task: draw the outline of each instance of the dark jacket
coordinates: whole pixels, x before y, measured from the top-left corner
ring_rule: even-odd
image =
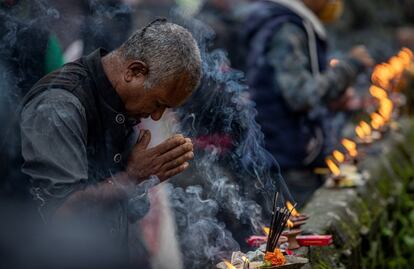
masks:
[[[33,179],[33,186],[32,191],[35,197],[39,197],[46,201],[42,211],[45,215],[52,214],[54,209],[68,197],[70,193],[61,194],[66,184],[72,192],[97,183],[124,169],[130,148],[127,142],[134,132],[132,127],[135,123],[128,120],[122,101],[105,75],[101,61],[101,57],[106,53],[102,50],[97,50],[91,54],[76,61],[65,65],[60,69],[47,75],[37,82],[23,100],[23,106],[40,94],[51,89],[65,90],[71,93],[79,100],[86,112],[87,126],[87,133],[86,150],[88,165],[88,178],[80,179],[72,183],[62,183],[57,180],[44,180],[40,178]],[[52,257],[53,262],[73,264],[73,268],[86,268],[90,265],[108,268],[126,268],[129,260],[128,239],[129,205],[127,201],[121,201],[104,205],[98,204],[94,201],[82,201],[75,210],[77,216],[76,220],[70,219],[68,225],[63,219],[63,231],[57,231],[57,239],[64,242],[59,252],[60,258]],[[150,268],[145,250],[140,243],[138,248],[134,249],[134,253],[146,268]],[[25,162],[23,168],[27,165],[31,166],[31,170],[35,169],[36,160],[29,163]],[[62,253],[73,253],[73,259],[69,256]],[[80,145],[68,145],[75,147]],[[61,229],[62,225],[56,226]]]
[[[272,37],[284,23],[292,23],[302,28],[304,32],[310,31],[305,27],[303,18],[287,7],[270,1],[260,1],[254,5],[246,21],[244,37],[244,41],[247,46],[248,57],[245,65],[247,79],[253,99],[256,103],[258,112],[257,119],[265,136],[266,147],[278,161],[282,169],[296,169],[315,164],[315,156],[310,157],[307,149],[312,140],[321,140],[319,136],[323,135],[323,120],[321,116],[312,118],[306,113],[294,111],[289,107],[282,95],[277,81],[273,80],[275,71],[266,58]],[[317,55],[317,72],[323,72],[326,67],[326,41],[321,39],[314,31],[313,35],[317,38],[312,42],[317,51],[310,51],[308,55]],[[313,159],[310,164],[306,159]],[[308,70],[312,73],[316,70]]]

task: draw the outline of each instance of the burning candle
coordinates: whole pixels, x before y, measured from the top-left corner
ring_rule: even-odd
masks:
[[[372,142],[371,132],[372,134],[371,128],[368,123],[364,122],[366,121],[361,121],[355,128],[355,132],[357,136],[361,141],[365,143],[369,143]]]
[[[289,201],[287,201],[286,204],[287,209],[291,212],[291,216],[296,217],[300,215],[298,211],[294,208],[293,204]]]
[[[292,229],[294,226],[294,224],[289,218],[286,223],[286,227],[289,229]]]
[[[383,117],[379,114],[374,112],[374,113],[371,114],[371,125],[374,129],[378,130],[379,129],[384,125],[384,121]]]
[[[341,152],[338,150],[334,150],[332,154],[332,156],[336,159],[338,163],[343,163],[345,160],[345,155]]]
[[[393,84],[395,85],[401,77],[405,69],[409,68],[412,64],[413,58],[413,52],[407,48],[403,48],[397,55],[390,58],[388,62],[377,65],[374,69],[372,74],[371,79],[374,85],[380,87],[384,89],[391,90]]]
[[[402,74],[405,68],[404,63],[401,58],[397,56],[394,56],[390,58],[389,63],[394,72],[394,76],[397,76]]]
[[[392,115],[393,108],[393,104],[391,100],[387,98],[385,99],[381,99],[380,104],[379,111],[378,111],[379,113],[383,118],[386,121],[390,119]]]
[[[262,228],[264,233],[266,234],[264,235],[269,235],[270,229],[269,227],[264,226]]]
[[[338,165],[337,167],[337,165],[332,159],[328,157],[325,161],[328,167],[332,174],[336,177],[340,176],[340,169]]]
[[[375,85],[380,87],[384,89],[390,89],[391,81],[395,76],[395,74],[393,69],[391,65],[387,63],[383,63],[378,65],[374,68],[371,78],[371,79],[374,84]]]
[[[369,89],[370,94],[374,97],[378,99],[380,99],[387,98],[388,96],[387,91],[383,89],[374,85],[372,85]]]
[[[412,64],[413,58],[413,53],[410,49],[406,48],[404,48],[399,52],[398,56],[403,63],[403,64],[405,68],[409,68]]]
[[[365,133],[361,126],[359,125],[355,127],[355,132],[358,137],[362,140],[366,139],[365,138]]]
[[[366,137],[367,135],[367,137],[371,136],[372,132],[372,130],[370,126],[367,122],[363,121],[362,120],[359,124],[361,127]]]
[[[287,201],[286,204],[286,208],[291,212],[291,216],[288,222],[287,223],[289,229],[296,228],[294,227],[299,227],[304,224],[305,224],[307,219],[309,218],[306,214],[302,214],[300,213],[296,210],[294,205],[289,201]]]
[[[355,157],[356,157],[358,153],[357,150],[356,143],[349,139],[345,138],[343,139],[342,139],[341,143],[345,148],[348,152],[349,155],[354,158]]]
[[[407,48],[404,48],[400,50],[400,51],[396,56],[392,57],[389,61],[390,65],[393,67],[397,74],[397,75],[401,76],[403,73],[405,69],[409,68],[412,64],[413,58],[413,54],[411,50]]]

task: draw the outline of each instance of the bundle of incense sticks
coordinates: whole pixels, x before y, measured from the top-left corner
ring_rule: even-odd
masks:
[[[266,252],[273,252],[277,246],[277,243],[282,232],[291,214],[291,213],[296,206],[296,203],[291,210],[290,210],[284,206],[282,207],[277,206],[278,196],[278,192],[276,192],[274,197],[273,204],[271,223],[269,228],[268,239],[267,238]]]

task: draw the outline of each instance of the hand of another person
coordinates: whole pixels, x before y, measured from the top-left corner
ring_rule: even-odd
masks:
[[[151,134],[149,130],[142,130],[140,136],[129,157],[127,168],[127,175],[140,182],[155,174],[161,181],[163,181],[183,171],[189,166],[188,161],[194,158],[192,139],[186,138],[181,134],[175,135],[158,145],[152,148],[147,148],[151,139]]]
[[[365,46],[360,45],[360,46],[353,47],[349,53],[349,56],[354,59],[358,61],[367,68],[372,67],[375,63],[373,59],[370,55],[368,51]]]

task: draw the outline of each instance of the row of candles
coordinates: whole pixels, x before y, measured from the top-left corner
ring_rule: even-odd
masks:
[[[338,178],[341,174],[341,165],[347,160],[354,160],[358,155],[357,142],[362,144],[367,143],[371,143],[372,141],[381,137],[380,133],[385,131],[390,123],[395,111],[395,105],[392,98],[393,94],[398,94],[398,86],[402,78],[405,71],[412,66],[414,57],[413,52],[407,48],[402,48],[398,54],[390,58],[388,62],[378,64],[374,69],[371,78],[372,84],[369,89],[370,95],[377,100],[378,104],[377,110],[369,115],[370,121],[361,120],[355,128],[355,134],[357,138],[355,141],[348,138],[341,139],[342,151],[338,149],[333,151],[331,155],[326,158],[326,164],[333,176]]]
[[[391,57],[388,62],[377,65],[374,69],[371,78],[372,84],[369,89],[370,95],[377,100],[378,104],[377,110],[369,115],[369,121],[361,120],[355,128],[356,139],[344,138],[341,141],[342,149],[337,149],[333,151],[331,155],[326,158],[326,164],[330,171],[331,175],[335,178],[341,178],[341,167],[345,162],[355,160],[358,155],[358,144],[368,144],[381,137],[380,133],[385,131],[390,123],[396,107],[392,99],[393,94],[398,93],[398,85],[404,73],[404,71],[412,66],[414,58],[413,52],[407,48],[402,48],[396,56]],[[286,207],[290,213],[290,217],[285,224],[288,230],[281,234],[289,239],[289,249],[294,249],[299,247],[295,238],[301,231],[299,227],[306,222],[308,216],[304,214],[299,213],[291,202],[287,201]],[[270,253],[273,259],[283,259],[283,255],[277,247],[273,253],[266,252],[265,260]],[[243,269],[251,268],[249,260],[245,256],[241,256]],[[224,260],[224,266],[228,269],[237,269],[230,261]],[[267,237],[269,236],[270,227],[263,227],[263,230]]]

